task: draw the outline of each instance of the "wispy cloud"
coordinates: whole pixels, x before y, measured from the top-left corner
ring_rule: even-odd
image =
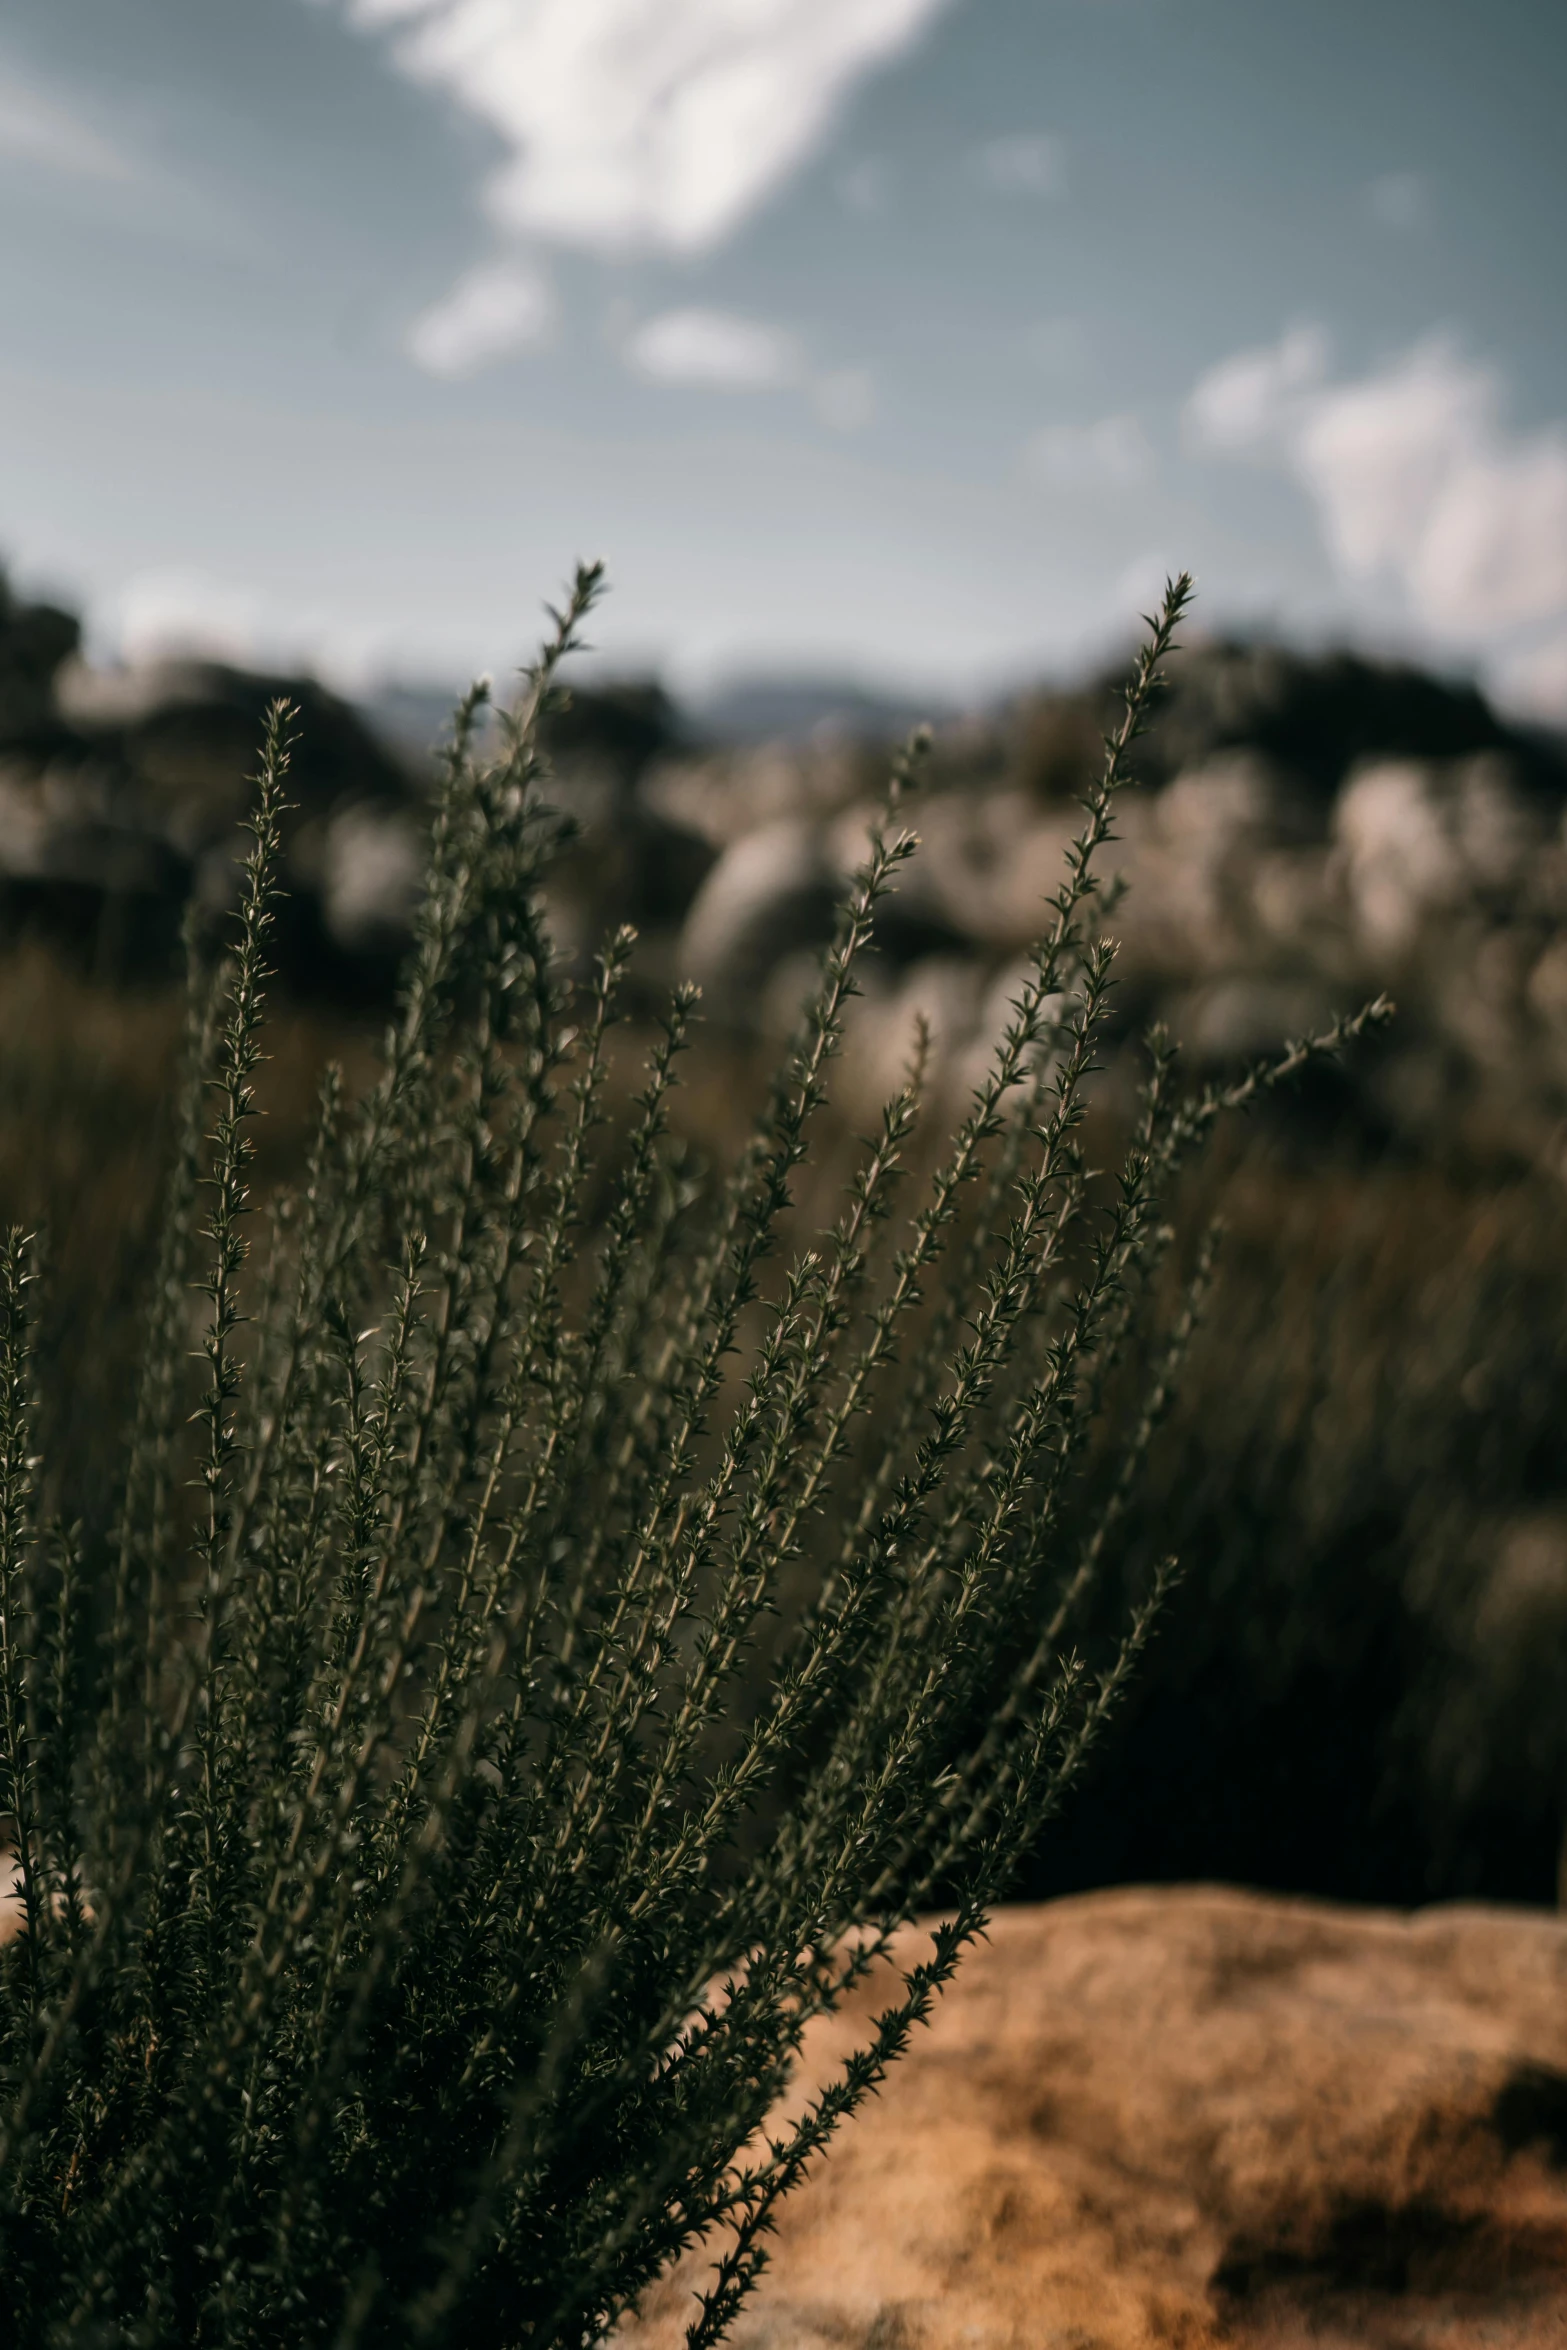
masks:
[[[1050,134],[1033,132],[1006,136],[991,141],[978,148],[973,159],[978,173],[990,188],[1002,194],[1030,197],[1048,196],[1060,193],[1065,183],[1065,149],[1062,140]]]
[[[855,161],[843,170],[836,183],[837,194],[846,209],[868,218],[887,211],[893,183],[893,173],[886,159],[876,156],[866,156]]]
[[[800,382],[804,368],[796,339],[780,329],[758,321],[711,309],[683,308],[663,313],[644,322],[626,339],[623,356],[634,371],[655,382],[741,392],[777,389]]]
[[[126,185],[143,178],[137,163],[91,121],[52,95],[19,77],[14,68],[0,59],[0,162],[20,165],[80,180]]]
[[[819,370],[810,366],[801,338],[778,326],[720,310],[691,307],[661,313],[636,326],[621,343],[621,356],[634,373],[661,385],[739,394],[791,390],[803,393],[822,422],[834,431],[853,432],[868,422],[874,407],[874,385],[867,371],[855,368]]]
[[[812,405],[822,422],[834,432],[849,433],[859,431],[871,421],[876,405],[874,378],[866,368],[849,368],[825,373],[811,379],[808,389]]]
[[[133,101],[118,110],[98,96],[83,97],[56,82],[41,82],[0,51],[0,167],[14,224],[26,218],[24,208],[57,203],[89,210],[100,224],[111,223],[115,230],[250,262],[265,250],[265,238],[254,219],[208,178],[192,180],[153,136],[141,108]]]
[[[1366,192],[1368,207],[1378,225],[1394,233],[1407,234],[1424,226],[1429,214],[1429,196],[1426,183],[1420,175],[1407,171],[1395,171],[1380,175],[1371,183]]]
[[[540,348],[552,339],[556,323],[556,303],[549,281],[537,266],[517,258],[483,264],[464,276],[446,297],[415,319],[407,338],[407,349],[418,365],[437,377],[458,378],[520,350]]]
[[[335,0],[362,29],[390,33],[394,60],[409,76],[445,92],[500,135],[510,155],[486,189],[492,216],[508,230],[592,249],[702,251],[726,238],[814,150],[853,83],[911,46],[950,0],[367,0],[365,0]]]
[[[1394,583],[1420,623],[1454,644],[1481,650],[1567,619],[1567,427],[1558,424],[1526,435],[1507,429],[1503,379],[1441,338],[1422,342],[1386,368],[1353,382],[1328,381],[1325,337],[1299,328],[1273,349],[1238,354],[1204,376],[1186,404],[1187,430],[1196,444],[1220,455],[1273,457],[1293,471],[1316,505],[1328,549],[1347,579]]]
[[[1154,468],[1153,451],[1140,421],[1132,414],[1114,414],[1087,424],[1056,424],[1037,431],[1025,444],[1023,459],[1027,476],[1042,487],[1075,490],[1127,489],[1149,480]]]

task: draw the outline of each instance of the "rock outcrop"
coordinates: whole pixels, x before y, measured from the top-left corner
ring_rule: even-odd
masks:
[[[18,602],[0,582],[0,940],[30,931],[73,942],[103,977],[159,977],[177,966],[180,923],[187,902],[214,923],[235,897],[265,711],[281,695],[299,711],[282,845],[286,899],[280,909],[273,954],[291,980],[337,995],[384,987],[408,940],[410,908],[423,863],[424,787],[418,771],[389,752],[347,703],[311,679],[266,676],[203,660],[167,660],[112,671],[92,668],[81,659],[71,616]]]
[[[1375,1131],[1426,1144],[1469,1129],[1528,1159],[1558,1155],[1567,1101],[1567,764],[1561,745],[1506,726],[1473,690],[1344,654],[1310,660],[1274,647],[1206,646],[1178,659],[1166,707],[1135,755],[1145,789],[1123,801],[1104,871],[1126,884],[1105,921],[1119,945],[1117,1005],[1130,1076],[1141,1031],[1162,1018],[1199,1068],[1231,1068],[1387,990],[1402,1014],[1394,1032],[1357,1055],[1350,1109]],[[1079,692],[1040,696],[944,727],[909,815],[925,845],[884,907],[852,1027],[843,1083],[856,1114],[873,1114],[887,1072],[907,1059],[915,1012],[934,1008],[935,1077],[961,1098],[1006,1018],[1019,958],[1039,929],[1115,699],[1109,679]],[[667,755],[651,764],[640,798],[709,840],[718,859],[689,914],[674,962],[704,982],[706,1015],[741,1031],[786,1027],[809,961],[831,930],[830,904],[861,854],[887,760],[862,738],[826,733],[809,739]]]
[[[1401,1915],[1203,1889],[1123,1890],[1000,1912],[882,2094],[846,2127],[813,2178],[781,2209],[770,2269],[733,2329],[734,2350],[1303,2350],[1556,2350],[1567,2341],[1567,1919],[1462,1906]],[[677,2350],[712,2255],[700,2251],[650,2293],[618,2350]],[[874,1984],[855,2010],[813,2031],[802,2078],[819,2083],[861,2038],[878,2001]]]
[[[265,709],[282,695],[299,713],[281,847],[284,889],[270,951],[293,988],[350,1002],[386,1000],[407,947],[423,869],[436,744],[447,734],[450,709],[418,694],[362,712],[309,677],[266,676],[205,659],[168,659],[102,670],[83,661],[72,615],[15,599],[0,575],[0,942],[30,932],[73,944],[103,978],[158,978],[177,966],[181,913],[189,902],[214,929],[235,897]],[[572,965],[585,973],[607,931],[628,920],[650,932],[654,983],[674,976],[657,944],[681,921],[716,854],[707,841],[647,806],[637,790],[644,769],[680,739],[674,712],[658,688],[625,684],[579,693],[551,716],[546,737],[573,837],[554,867],[551,896],[557,938]]]

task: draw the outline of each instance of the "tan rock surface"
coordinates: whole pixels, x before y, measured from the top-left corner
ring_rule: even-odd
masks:
[[[1205,1889],[1119,1891],[1000,1913],[914,2049],[780,2217],[770,2272],[734,2328],[735,2350],[1202,2350],[1221,2343],[1249,2350],[1567,2350],[1567,1922],[1541,1914],[1447,1907],[1406,1917]],[[712,2253],[697,2254],[652,2294],[619,2350],[676,2350]],[[875,1997],[816,2032],[806,2074],[819,2080],[860,2036]]]

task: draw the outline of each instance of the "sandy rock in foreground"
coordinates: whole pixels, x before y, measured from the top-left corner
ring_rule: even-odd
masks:
[[[1453,1906],[1406,1917],[1204,1889],[1118,1891],[1000,1913],[914,2050],[780,2218],[770,2271],[733,2330],[735,2350],[1192,2350],[1223,2344],[1247,2350],[1567,2350],[1567,1920]],[[712,2253],[696,2255],[651,2294],[616,2350],[676,2350]],[[809,2077],[820,2080],[860,2034],[872,2000],[820,2030],[808,2046]]]

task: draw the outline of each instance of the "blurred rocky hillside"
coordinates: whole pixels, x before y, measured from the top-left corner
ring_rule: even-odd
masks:
[[[1121,941],[1119,1027],[1129,1046],[1154,1018],[1166,1020],[1197,1067],[1221,1068],[1311,1028],[1381,989],[1397,997],[1401,1017],[1339,1095],[1316,1108],[1422,1145],[1451,1136],[1539,1163],[1561,1155],[1567,1085],[1567,745],[1506,726],[1472,689],[1344,653],[1312,659],[1271,647],[1218,643],[1188,649],[1140,760],[1144,789],[1124,804],[1108,925]],[[232,894],[262,710],[282,690],[302,708],[286,856],[291,899],[278,953],[297,991],[351,1002],[383,999],[408,931],[438,727],[432,702],[412,695],[362,714],[314,683],[182,660],[122,671],[89,668],[71,615],[0,592],[0,924],[69,940],[105,976],[151,977],[172,967],[183,904],[215,916]],[[648,990],[684,973],[702,981],[707,1019],[741,1039],[787,1029],[878,797],[889,751],[874,703],[808,732],[716,743],[690,727],[654,685],[585,691],[554,729],[557,789],[579,829],[552,888],[561,945],[583,967],[608,923],[637,923]],[[884,913],[843,1070],[848,1107],[867,1110],[895,1083],[922,1013],[949,1090],[966,1088],[1003,1019],[1115,703],[1110,676],[939,725],[927,780],[910,812],[925,849]]]
[[[287,903],[280,911],[279,956],[289,977],[332,995],[355,997],[386,990],[404,944],[421,862],[425,766],[387,746],[347,704],[309,679],[269,677],[206,661],[168,660],[134,668],[95,669],[82,660],[78,621],[52,606],[19,603],[0,580],[0,924],[11,939],[30,934],[73,946],[103,978],[161,979],[176,965],[183,909],[216,921],[234,897],[264,712],[284,692],[301,711],[285,840]]]
[[[1106,1882],[1193,1876],[1403,1903],[1452,1894],[1547,1901],[1567,1860],[1567,1463],[1567,1271],[1559,1180],[1567,1168],[1567,752],[1503,724],[1473,692],[1403,668],[1221,643],[1184,652],[1119,825],[1120,1036],[1101,1081],[1114,1107],[1150,1019],[1168,1020],[1200,1071],[1215,1071],[1386,988],[1400,1016],[1342,1072],[1225,1140],[1217,1163],[1173,1204],[1176,1282],[1216,1210],[1229,1227],[1209,1311],[1121,1532],[1126,1591],[1174,1552],[1190,1575],[1104,1755],[1022,1883],[1035,1896]],[[51,1233],[39,1357],[51,1507],[82,1523],[97,1568],[107,1558],[128,1397],[133,1396],[179,1039],[179,927],[187,904],[214,926],[233,894],[264,706],[283,690],[302,708],[276,957],[284,983],[262,1070],[257,1185],[264,1198],[300,1173],[326,1057],[361,1082],[410,922],[443,713],[439,697],[404,691],[357,710],[313,683],[188,662],[112,672],[88,665],[70,615],[0,593],[0,1213]],[[863,840],[904,712],[843,696],[755,695],[686,715],[648,683],[584,691],[555,723],[550,753],[578,834],[552,880],[557,934],[581,972],[609,923],[637,923],[645,1010],[682,970],[702,979],[708,1026],[673,1107],[673,1148],[721,1165],[743,1130]],[[836,1091],[850,1128],[865,1132],[926,1014],[948,1096],[970,1078],[1005,1010],[1116,704],[1114,677],[939,723],[927,776],[909,811],[926,847],[883,915]],[[825,1117],[797,1205],[804,1224],[828,1208],[846,1166],[844,1121]],[[618,1063],[621,1104],[640,1060],[634,1035]]]
[[[1504,725],[1473,690],[1344,654],[1311,660],[1275,648],[1216,644],[1182,654],[1169,700],[1139,754],[1144,789],[1123,803],[1111,868],[1122,884],[1105,921],[1120,941],[1119,1027],[1128,1041],[1163,1018],[1199,1067],[1232,1065],[1387,989],[1402,1013],[1378,1051],[1361,1055],[1344,1108],[1379,1131],[1425,1142],[1456,1130],[1534,1159],[1557,1148],[1567,1092],[1567,751]],[[894,1084],[917,1012],[928,1017],[953,1086],[965,1088],[981,1065],[1010,1000],[1115,705],[1113,677],[1072,693],[1041,694],[939,729],[927,783],[909,812],[925,846],[882,922],[881,949],[848,1055],[848,1082],[865,1103]],[[639,803],[707,841],[716,857],[677,932],[674,962],[703,982],[711,1016],[774,1031],[787,1024],[874,805],[887,747],[831,732],[811,740],[664,757],[645,776]]]

